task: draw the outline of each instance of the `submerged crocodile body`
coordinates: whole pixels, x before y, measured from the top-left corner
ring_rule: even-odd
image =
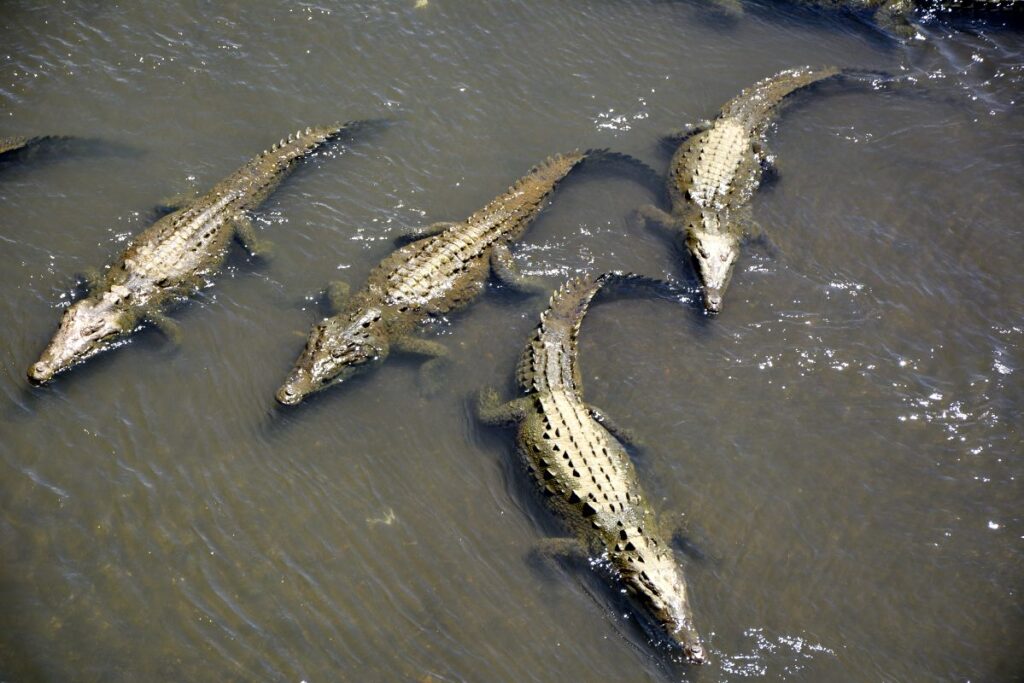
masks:
[[[768,161],[763,142],[767,126],[776,107],[785,97],[800,88],[840,73],[835,67],[787,69],[746,89],[724,106],[714,121],[692,129],[671,159],[668,187],[672,208],[671,215],[652,206],[641,207],[639,214],[647,223],[658,225],[682,236],[685,248],[691,254],[701,283],[705,307],[709,313],[718,313],[739,252],[741,236],[751,223],[749,201],[760,183],[764,165]]]
[[[435,341],[412,336],[425,320],[464,307],[484,289],[490,272],[508,286],[534,292],[538,286],[517,273],[508,245],[521,237],[543,206],[543,201],[563,178],[590,156],[616,156],[601,150],[556,155],[539,164],[501,195],[460,223],[437,222],[412,236],[414,240],[390,254],[375,267],[362,290],[348,298],[344,285],[331,298],[338,313],[317,323],[311,330],[306,346],[276,397],[281,404],[296,405],[308,395],[382,363],[393,350],[430,358],[422,369],[430,372],[447,353],[447,348]]]
[[[684,575],[641,488],[630,459],[619,439],[625,434],[596,409],[584,402],[577,359],[576,339],[582,319],[594,294],[608,282],[634,281],[651,282],[638,276],[612,273],[570,281],[552,296],[549,309],[543,313],[537,330],[524,352],[517,370],[517,382],[524,395],[502,405],[493,389],[481,392],[478,408],[480,420],[489,425],[518,426],[517,446],[538,487],[545,493],[547,502],[572,533],[573,539],[549,539],[557,550],[583,557],[603,557],[611,565],[629,596],[662,630],[690,662],[699,663],[706,657],[693,621]]]
[[[167,305],[197,291],[224,262],[232,237],[238,238],[254,255],[261,250],[248,212],[258,207],[293,169],[297,160],[308,155],[353,124],[339,126],[308,128],[289,136],[254,158],[218,184],[208,193],[163,217],[135,238],[119,258],[101,274],[89,278],[89,294],[69,307],[64,313],[58,330],[38,361],[29,368],[28,377],[34,384],[46,383],[57,373],[111,346],[134,331],[145,321],[152,322],[166,332],[176,336],[175,325],[161,313]]]

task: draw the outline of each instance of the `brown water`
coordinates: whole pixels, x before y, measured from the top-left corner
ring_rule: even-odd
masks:
[[[0,162],[0,468],[0,681],[523,681],[609,680],[999,681],[1024,674],[1022,459],[1024,120],[1024,32],[1010,25],[925,23],[925,39],[900,46],[852,16],[764,2],[732,21],[710,16],[701,2],[640,0],[438,0],[321,4],[270,2],[36,3],[0,2],[0,134],[63,133],[88,142]],[[467,396],[486,383],[510,391],[514,364],[544,302],[492,293],[431,330],[455,351],[445,388],[432,399],[420,395],[414,363],[393,359],[379,371],[285,412],[272,399],[319,310],[306,296],[339,276],[357,287],[403,228],[467,216],[550,152],[608,146],[665,168],[660,133],[709,116],[741,88],[780,69],[810,63],[883,69],[910,77],[917,85],[882,90],[833,83],[795,97],[769,138],[781,175],[756,195],[754,212],[772,244],[746,247],[720,317],[709,321],[692,305],[622,299],[594,307],[581,336],[586,396],[648,441],[636,464],[652,501],[689,519],[694,550],[683,558],[712,662],[700,669],[678,668],[659,658],[601,584],[574,570],[549,571],[528,560],[533,543],[559,529],[528,487],[507,434],[476,425]],[[298,126],[383,115],[397,122],[305,164],[258,214],[261,235],[277,244],[269,264],[236,255],[213,287],[175,313],[186,338],[174,349],[150,329],[38,391],[28,388],[23,374],[48,339],[74,287],[74,271],[104,263],[150,221],[157,201],[193,186],[206,189],[253,154]],[[629,227],[630,212],[652,196],[631,180],[583,172],[567,181],[516,251],[522,266],[555,286],[570,273],[622,267],[692,281],[691,269],[657,235]]]

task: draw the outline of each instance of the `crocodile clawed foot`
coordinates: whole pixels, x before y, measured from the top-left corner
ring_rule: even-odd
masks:
[[[558,571],[561,561],[567,561],[573,563],[579,563],[586,562],[589,558],[587,550],[583,543],[577,539],[569,537],[563,538],[545,538],[538,541],[531,551],[529,556],[531,561],[549,571]]]
[[[275,249],[273,243],[265,240],[259,240],[248,246],[250,256],[263,262],[270,262],[274,259]]]
[[[696,562],[707,562],[710,558],[706,550],[708,546],[705,535],[701,531],[688,521],[687,517],[681,513],[672,513],[662,516],[663,527],[667,529],[674,546],[689,559]]]
[[[183,337],[180,326],[174,321],[163,314],[158,312],[151,312],[145,316],[161,334],[173,347],[177,347],[181,344]]]
[[[444,379],[445,370],[451,363],[450,359],[443,357],[438,357],[425,361],[420,367],[418,378],[418,383],[421,394],[426,398],[431,398],[439,394],[445,384]]]
[[[332,313],[336,315],[343,310],[350,297],[351,288],[345,281],[335,280],[329,283],[325,291],[326,297]]]

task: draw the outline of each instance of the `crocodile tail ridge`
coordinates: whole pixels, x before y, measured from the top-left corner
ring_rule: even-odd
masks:
[[[535,165],[524,175],[514,182],[508,189],[508,193],[515,193],[521,190],[526,184],[534,184],[540,181],[547,184],[553,185],[563,178],[586,158],[586,153],[577,150],[571,152],[554,154]]]
[[[745,89],[722,108],[722,116],[740,118],[750,127],[762,125],[772,110],[780,104],[787,96],[800,89],[814,83],[840,74],[841,70],[834,66],[812,67],[807,66],[784,70]]]

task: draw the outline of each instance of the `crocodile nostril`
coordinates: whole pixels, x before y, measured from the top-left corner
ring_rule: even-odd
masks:
[[[29,379],[35,382],[42,382],[48,379],[48,366],[42,362],[37,362],[30,367],[29,372]]]

